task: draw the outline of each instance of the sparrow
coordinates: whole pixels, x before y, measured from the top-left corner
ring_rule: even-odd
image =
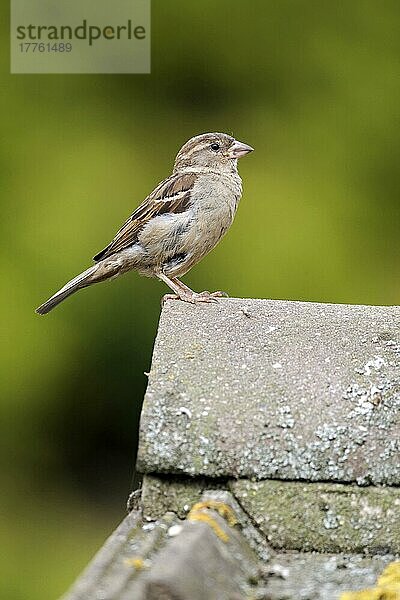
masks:
[[[134,269],[141,275],[159,278],[175,293],[166,295],[163,299],[172,298],[191,303],[212,302],[225,294],[221,292],[207,292],[196,293],[178,279],[186,273],[216,246],[232,224],[242,193],[242,182],[237,168],[238,159],[252,151],[252,147],[224,133],[205,133],[189,139],[178,152],[171,175],[161,182],[124,223],[111,242],[93,258],[94,264],[67,283],[35,311],[43,316],[76,291],[97,283],[112,279]]]

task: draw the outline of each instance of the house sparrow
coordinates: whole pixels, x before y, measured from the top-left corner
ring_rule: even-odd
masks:
[[[71,280],[48,300],[35,310],[40,314],[46,314],[66,298],[80,289],[102,281],[108,280],[134,269],[144,276],[157,277],[168,285],[174,293],[163,298],[177,298],[190,303],[215,301],[216,297],[225,295],[221,292],[209,292],[195,293],[178,279],[186,273],[209,252],[213,249],[232,224],[242,192],[242,182],[237,170],[237,160],[254,149],[224,133],[206,133],[192,138],[183,145],[176,157],[172,174],[158,185],[154,190],[132,214],[117,233],[109,245],[94,257],[95,264]]]

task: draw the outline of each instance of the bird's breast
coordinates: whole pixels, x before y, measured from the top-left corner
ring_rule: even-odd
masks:
[[[161,267],[168,276],[181,276],[213,249],[229,228],[233,221],[241,194],[241,181],[239,177],[212,177],[208,176],[206,180],[196,182],[191,192],[190,207],[185,211],[178,214],[168,213],[154,218],[145,227],[139,237],[139,242],[145,250],[149,260],[155,270]]]
[[[199,182],[193,190],[191,208],[192,218],[184,237],[184,244],[188,251],[199,260],[215,246],[232,224],[241,195],[241,181],[239,176],[235,177],[228,177],[208,178],[207,182]]]

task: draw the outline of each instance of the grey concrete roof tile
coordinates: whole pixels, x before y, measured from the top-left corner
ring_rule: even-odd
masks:
[[[400,484],[399,450],[400,442],[400,307],[382,307],[260,300],[225,299],[216,304],[195,306],[168,300],[162,312],[141,422],[138,467],[141,472],[188,474],[192,476],[296,479],[384,484]]]

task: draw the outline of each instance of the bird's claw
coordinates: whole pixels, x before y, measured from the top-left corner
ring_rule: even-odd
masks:
[[[182,294],[165,294],[162,298],[161,303],[162,308],[167,300],[179,300],[193,304],[200,303],[218,303],[218,298],[228,297],[228,293],[221,291],[212,292],[204,291],[199,293],[193,292],[192,294],[188,293],[182,292]]]
[[[229,296],[226,292],[222,291],[216,291],[211,293],[209,292],[202,292],[202,294],[206,294],[212,297],[217,298],[228,298]]]
[[[161,306],[163,307],[166,301],[169,300],[179,300],[193,304],[197,303],[196,302],[195,293],[191,294],[187,294],[183,292],[181,293],[183,294],[165,294],[162,298],[161,302]]]
[[[213,295],[208,292],[203,292],[199,293],[195,293],[194,296],[194,302],[197,303],[202,303],[200,302],[209,303],[218,303],[218,302],[217,298],[213,297]]]
[[[218,302],[218,298],[225,298],[229,296],[226,292],[220,291],[211,292],[207,291],[204,291],[199,293],[194,294],[197,302],[205,302],[212,303],[212,302],[216,303]]]

